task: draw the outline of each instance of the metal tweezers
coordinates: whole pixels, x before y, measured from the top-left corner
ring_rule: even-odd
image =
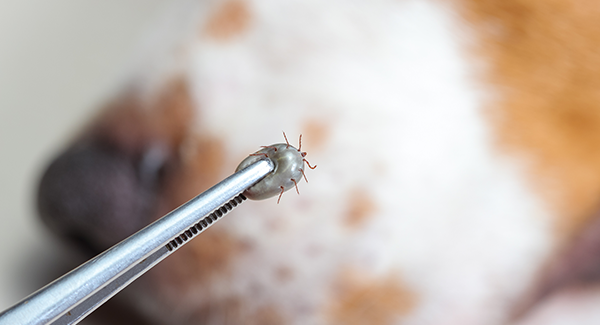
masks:
[[[0,314],[0,325],[11,324],[76,324],[121,290],[187,242],[207,229],[224,215],[246,199],[242,193],[274,170],[274,166],[270,159],[263,159],[235,173],[148,226],[30,295],[15,305]]]

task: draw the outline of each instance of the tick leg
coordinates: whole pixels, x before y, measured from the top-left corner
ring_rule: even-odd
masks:
[[[281,192],[278,198],[277,204],[279,204],[280,199],[282,195],[284,192],[284,187],[282,186],[280,186],[281,190]]]
[[[298,151],[301,152],[301,144],[302,134],[300,134],[299,139],[299,144]]]
[[[306,182],[308,183],[308,181],[302,168],[299,168],[299,172],[300,170]]]
[[[306,163],[310,169],[314,169],[318,166],[316,164],[314,167],[310,165],[310,163],[305,159],[303,159],[304,163],[305,161]]]
[[[286,136],[285,132],[283,131],[282,130],[284,138],[286,141],[286,145],[287,143],[286,149],[290,147],[290,145]]]
[[[292,182],[294,182],[297,193],[299,196],[299,193],[296,180],[295,179],[291,179]]]
[[[264,155],[267,159],[268,157],[269,156],[265,153],[255,153],[253,154],[248,155],[251,156],[259,156]]]
[[[263,148],[267,148],[274,149],[274,151],[277,151],[277,148],[273,146],[260,146]]]

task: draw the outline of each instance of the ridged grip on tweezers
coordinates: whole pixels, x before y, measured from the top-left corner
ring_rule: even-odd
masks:
[[[14,306],[0,314],[0,325],[9,324],[75,324],[153,266],[165,258],[190,238],[205,230],[225,213],[246,199],[240,193],[259,181],[272,171],[274,167],[270,160],[265,159],[237,172],[145,228],[29,296]]]

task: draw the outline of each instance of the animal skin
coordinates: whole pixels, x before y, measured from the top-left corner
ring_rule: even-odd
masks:
[[[595,284],[600,274],[600,221],[596,213],[600,197],[600,27],[600,2],[588,0],[403,0],[399,1],[213,0],[177,4],[150,35],[128,84],[106,104],[100,114],[49,167],[41,181],[38,199],[40,217],[58,235],[96,254],[231,174],[242,160],[262,146],[282,142],[282,129],[291,139],[303,134],[302,148],[319,168],[306,172],[310,183],[299,182],[299,196],[291,190],[278,199],[246,202],[208,231],[197,237],[122,292],[131,308],[158,324],[347,324],[468,325],[599,324],[600,288]]]

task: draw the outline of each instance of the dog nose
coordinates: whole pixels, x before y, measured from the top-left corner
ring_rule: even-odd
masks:
[[[131,154],[97,141],[83,141],[72,146],[58,156],[49,166],[43,175],[38,189],[37,204],[40,217],[47,226],[60,237],[74,242],[96,254],[106,249],[140,229],[152,221],[156,204],[161,170],[164,164],[164,158],[155,146],[138,155]]]

